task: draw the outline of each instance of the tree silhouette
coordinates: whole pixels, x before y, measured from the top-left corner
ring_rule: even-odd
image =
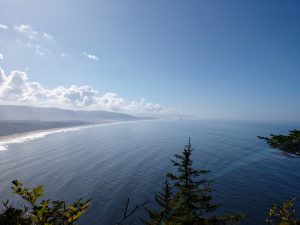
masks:
[[[166,176],[172,181],[172,186],[167,181],[163,188],[163,193],[158,194],[161,198],[157,201],[160,209],[159,211],[147,208],[146,209],[150,218],[147,222],[144,219],[145,224],[152,225],[156,224],[185,225],[200,224],[198,225],[211,224],[233,224],[239,221],[243,217],[240,215],[215,215],[214,213],[219,206],[219,205],[213,203],[211,194],[213,190],[210,185],[211,181],[204,177],[209,172],[208,170],[194,169],[191,157],[193,150],[189,139],[188,143],[181,154],[175,154],[175,160],[171,160],[176,169],[176,173],[170,173]],[[174,193],[171,194],[170,189],[174,189]]]
[[[293,156],[300,157],[300,130],[291,130],[288,135],[277,135],[271,134],[270,137],[264,137],[258,136],[258,138],[266,141],[266,142],[270,147],[278,149],[291,156]]]
[[[160,209],[161,210],[154,210],[148,207],[144,207],[147,213],[150,218],[149,220],[144,220],[146,219],[141,218],[142,222],[147,225],[156,225],[163,224],[169,220],[171,215],[172,205],[172,190],[168,180],[168,178],[166,178],[163,188],[163,192],[158,192],[155,196],[155,200],[158,205],[159,205]]]

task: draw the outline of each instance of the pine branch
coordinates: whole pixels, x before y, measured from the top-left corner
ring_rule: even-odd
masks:
[[[148,201],[146,201],[141,204],[134,206],[136,207],[129,212],[128,211],[128,207],[130,202],[130,198],[127,198],[127,201],[125,207],[123,211],[123,215],[122,219],[118,222],[117,221],[116,225],[121,225],[126,219],[132,215],[140,208],[144,206],[150,202]]]

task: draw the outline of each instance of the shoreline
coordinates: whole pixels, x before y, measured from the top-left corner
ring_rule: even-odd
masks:
[[[76,131],[83,129],[99,126],[103,126],[107,125],[118,124],[126,122],[133,122],[131,121],[101,121],[103,122],[99,122],[87,124],[78,125],[62,127],[46,129],[42,129],[24,132],[12,134],[10,135],[1,136],[0,139],[0,152],[8,150],[9,145],[11,144],[15,144],[29,141],[43,138],[48,135],[59,133],[63,133],[67,132]]]
[[[16,138],[20,136],[31,135],[37,133],[44,132],[48,132],[61,130],[65,130],[69,128],[80,128],[89,126],[100,125],[100,123],[98,124],[94,123],[90,123],[92,124],[86,124],[70,126],[61,127],[53,128],[39,129],[30,131],[20,132],[12,134],[0,136],[0,142],[8,140],[12,138]],[[107,124],[105,123],[101,123],[102,124]]]

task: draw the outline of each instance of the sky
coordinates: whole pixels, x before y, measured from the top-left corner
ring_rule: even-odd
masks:
[[[149,1],[143,0],[63,0],[40,1],[36,0],[0,0],[0,103],[56,107],[86,110],[105,110],[123,112],[134,114],[183,115],[207,119],[300,121],[300,1],[256,0],[249,1],[227,0],[153,0]]]

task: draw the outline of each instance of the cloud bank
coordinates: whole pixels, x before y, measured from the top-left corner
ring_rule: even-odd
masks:
[[[163,109],[159,104],[148,102],[144,99],[137,101],[127,101],[120,97],[115,93],[106,93],[103,95],[99,95],[98,91],[89,86],[77,86],[73,85],[68,88],[61,86],[51,89],[44,88],[40,83],[29,81],[26,73],[21,71],[13,71],[10,75],[5,75],[4,70],[0,69],[0,104],[15,104],[48,107],[56,107],[68,109],[100,110],[105,110],[110,111],[139,113],[142,112],[159,112]]]

